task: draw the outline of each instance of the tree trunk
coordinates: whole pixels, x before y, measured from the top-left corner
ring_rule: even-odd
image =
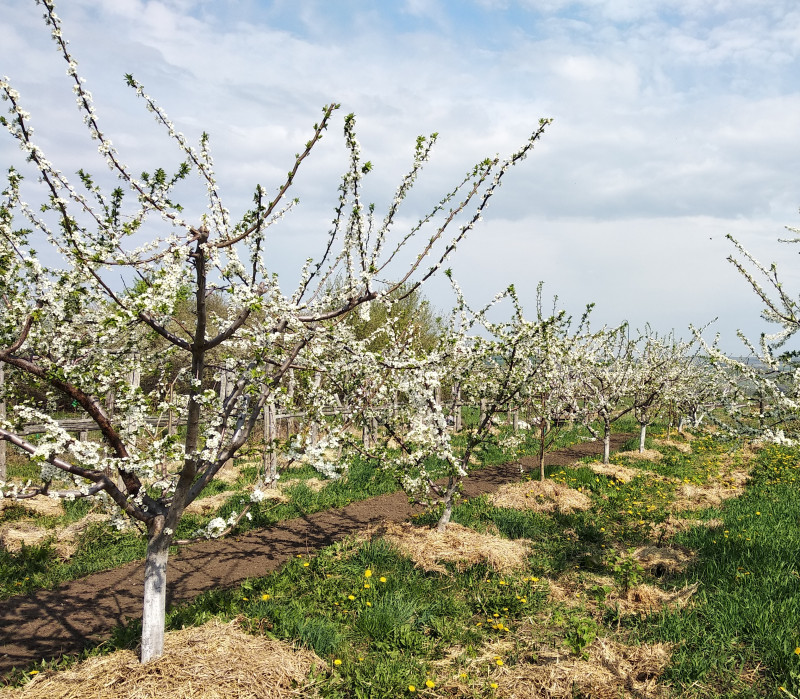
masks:
[[[545,467],[544,463],[545,451],[545,442],[547,430],[547,421],[542,417],[540,417],[539,454],[538,453],[539,467],[539,478],[542,483],[545,479]]]
[[[276,408],[274,403],[269,403],[264,406],[263,413],[264,450],[263,457],[263,479],[267,487],[273,487],[278,480],[277,467],[277,452],[275,448],[275,441],[277,437]]]
[[[451,476],[444,498],[444,509],[436,527],[437,531],[444,532],[451,518],[455,500],[455,495],[460,483],[460,478],[455,478]]]
[[[645,445],[647,424],[645,423],[640,423],[640,432],[639,449],[639,453],[643,453],[645,449]]]
[[[604,424],[604,456],[603,463],[607,465],[610,459],[610,422],[606,421]]]
[[[0,481],[5,481],[7,478],[6,451],[6,440],[0,440]],[[4,398],[0,396],[0,420],[4,420],[6,416],[6,403]],[[4,364],[0,362],[0,390],[3,390],[5,381]]]
[[[170,538],[161,531],[149,539],[145,563],[145,571],[141,647],[141,662],[146,663],[161,656],[164,648],[164,636],[167,581],[167,567]]]

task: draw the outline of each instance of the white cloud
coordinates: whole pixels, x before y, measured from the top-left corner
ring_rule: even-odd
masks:
[[[532,156],[511,174],[487,216],[486,232],[477,234],[456,259],[460,278],[480,302],[513,280],[530,295],[539,279],[576,306],[594,299],[608,316],[650,319],[656,327],[684,327],[730,309],[735,297],[743,320],[729,326],[759,327],[747,289],[725,262],[726,246],[699,243],[739,229],[752,238],[754,253],[797,219],[796,164],[800,158],[800,94],[796,80],[800,50],[800,14],[788,0],[718,1],[476,0],[475,4],[410,0],[395,8],[360,1],[247,3],[180,0],[73,0],[58,9],[111,137],[135,169],[176,163],[179,157],[121,79],[131,71],[192,139],[209,130],[221,183],[234,211],[247,206],[255,182],[275,188],[328,100],[342,101],[342,112],[356,111],[365,155],[376,164],[366,186],[379,207],[391,198],[418,134],[441,131],[441,141],[407,213],[410,220],[480,157],[514,150],[546,115],[557,119]],[[86,143],[63,70],[33,3],[0,0],[0,73],[10,73],[21,88],[52,159],[70,173],[83,163]],[[309,251],[293,252],[292,237],[325,230],[345,158],[338,120],[297,180],[302,209],[275,232],[276,268],[288,272]],[[9,162],[17,153],[7,138],[0,138],[0,154]]]

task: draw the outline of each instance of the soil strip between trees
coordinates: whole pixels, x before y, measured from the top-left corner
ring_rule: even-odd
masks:
[[[297,554],[307,555],[383,520],[402,522],[423,511],[422,507],[410,505],[406,494],[401,491],[352,503],[346,506],[281,522],[270,528],[250,531],[238,537],[200,542],[186,546],[169,559],[168,606],[188,601],[208,590],[231,587],[248,578],[261,577],[277,569]],[[15,667],[22,668],[40,660],[76,653],[107,638],[114,627],[141,616],[144,573],[144,561],[135,561],[114,569],[93,574],[29,596],[17,596],[0,602],[0,673],[5,674]],[[464,497],[468,498],[495,491],[500,485],[521,480],[520,463],[526,472],[536,469],[536,458],[526,457],[519,461],[483,468],[464,480]],[[603,442],[585,442],[552,452],[545,457],[547,466],[568,465],[585,456],[602,454]],[[630,435],[614,434],[611,446],[615,451]]]

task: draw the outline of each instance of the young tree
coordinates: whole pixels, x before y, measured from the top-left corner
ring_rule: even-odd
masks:
[[[800,374],[797,363],[799,353],[795,350],[785,350],[786,344],[800,329],[800,300],[789,293],[780,278],[777,264],[763,265],[732,236],[727,235],[739,256],[732,254],[727,258],[745,279],[764,305],[761,318],[779,327],[773,334],[762,333],[757,344],[752,342],[740,331],[739,336],[751,356],[751,360],[736,359],[721,351],[716,344],[703,343],[713,366],[717,369],[719,382],[725,386],[727,420],[725,425],[731,432],[779,442],[795,442],[800,434]],[[800,229],[786,226],[792,237],[780,241],[787,244],[800,244]]]
[[[382,221],[375,220],[373,209],[362,202],[362,180],[372,166],[361,157],[352,114],[344,118],[344,138],[350,162],[339,187],[339,200],[319,258],[305,263],[297,288],[284,292],[265,255],[268,233],[294,205],[287,197],[300,169],[329,126],[338,104],[329,104],[274,195],[256,185],[253,207],[235,220],[221,200],[206,133],[196,149],[131,75],[126,80],[168,135],[183,160],[171,175],[161,167],[136,177],[107,137],[65,40],[51,0],[42,0],[51,34],[63,58],[89,135],[119,183],[109,191],[82,169],[77,186],[50,162],[35,137],[20,96],[6,78],[0,79],[0,92],[9,105],[9,115],[0,121],[22,149],[39,178],[43,194],[41,203],[27,205],[21,194],[21,175],[11,168],[0,211],[0,294],[5,306],[0,321],[0,363],[43,384],[78,405],[102,435],[102,443],[81,442],[62,429],[43,404],[18,402],[0,427],[0,438],[42,464],[42,485],[17,492],[17,496],[99,497],[141,526],[147,537],[141,658],[145,662],[162,654],[169,546],[185,509],[245,444],[266,405],[285,401],[287,373],[292,369],[318,371],[330,345],[346,346],[338,319],[362,305],[392,295],[405,284],[409,294],[436,272],[476,223],[509,168],[525,158],[550,122],[542,120],[527,142],[507,159],[489,158],[474,166],[412,229],[397,233],[396,214],[429,156],[437,135],[418,138],[412,163]],[[186,392],[144,393],[132,378],[169,360],[185,376]],[[207,196],[208,212],[195,221],[184,220],[174,187],[194,173]],[[186,425],[182,439],[150,424],[149,416],[170,411]],[[19,424],[33,420],[47,424],[46,434],[35,444],[20,434]],[[212,389],[223,373],[233,377],[226,396]],[[424,236],[408,265],[399,262],[418,236]],[[183,315],[183,295],[188,288],[194,304],[190,318]],[[118,287],[119,276],[141,289],[133,295]],[[111,415],[102,400],[113,389],[116,409]],[[14,226],[13,215],[21,216],[34,233]],[[57,488],[62,478],[74,479],[74,488]],[[152,332],[162,338],[164,347],[149,341]],[[178,464],[161,477],[163,463]],[[363,357],[356,352],[349,361],[359,364]],[[30,245],[50,248],[36,253]],[[378,279],[399,280],[386,286]]]
[[[566,318],[563,323],[544,324],[537,350],[539,367],[528,390],[529,396],[527,404],[532,415],[539,441],[538,460],[540,481],[545,479],[545,455],[567,422],[583,422],[580,390],[585,369],[582,343],[586,341],[586,335],[591,334],[588,327],[588,316],[592,308],[591,304],[583,315],[575,332],[570,331],[571,319]],[[541,306],[541,285],[537,313],[540,323],[544,321]]]
[[[360,388],[353,395],[361,400],[362,421],[373,420],[381,425],[383,439],[363,452],[393,470],[406,491],[418,501],[443,506],[436,528],[443,531],[449,522],[463,483],[479,450],[497,443],[507,451],[516,450],[522,438],[520,434],[501,427],[499,417],[511,408],[530,400],[533,387],[542,383],[538,375],[545,370],[543,349],[565,333],[570,321],[562,311],[546,318],[540,312],[535,320],[526,319],[513,286],[477,312],[469,308],[454,281],[457,303],[437,347],[431,352],[412,354],[396,350],[403,345],[396,341],[382,343],[383,351],[369,353],[370,360],[359,365],[341,363],[337,384],[349,383]],[[449,426],[440,388],[445,381],[459,386],[463,403],[480,408],[477,418],[467,421],[457,436]],[[497,322],[489,320],[496,304],[507,297],[514,306],[510,320]],[[402,398],[391,410],[375,410],[382,402],[395,394]]]
[[[604,452],[603,463],[609,463],[611,425],[634,409],[634,405],[631,399],[635,382],[635,341],[631,340],[627,323],[617,328],[605,329],[598,333],[586,336],[580,350],[585,360],[581,392],[587,416],[595,415],[603,425]]]
[[[647,427],[651,424],[670,402],[678,402],[690,389],[697,374],[691,370],[697,354],[690,354],[695,341],[683,341],[674,337],[674,335],[660,336],[648,326],[639,338],[635,360],[635,375],[632,396],[635,417],[640,427],[639,452],[644,452]]]

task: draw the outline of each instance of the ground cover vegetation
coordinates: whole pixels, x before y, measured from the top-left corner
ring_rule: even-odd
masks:
[[[125,77],[183,159],[171,176],[160,167],[135,177],[104,132],[50,1],[40,3],[90,135],[117,187],[80,169],[77,187],[51,163],[38,143],[20,95],[4,77],[0,89],[10,111],[1,123],[19,144],[39,181],[40,206],[26,203],[22,173],[11,167],[0,213],[0,285],[5,302],[0,361],[9,370],[3,396],[12,408],[0,428],[0,438],[41,467],[37,480],[5,482],[4,495],[14,500],[95,498],[108,508],[118,529],[133,524],[146,536],[142,661],[158,657],[162,647],[169,551],[194,523],[186,509],[202,495],[225,495],[214,483],[262,424],[263,467],[247,503],[207,522],[204,534],[218,537],[238,526],[278,480],[278,451],[291,463],[308,463],[329,479],[338,479],[350,465],[348,453],[381,463],[417,501],[443,505],[437,527],[445,528],[478,451],[497,447],[512,459],[527,438],[523,429],[500,430],[500,416],[539,409],[531,418],[539,427],[540,459],[559,426],[602,419],[607,444],[610,424],[634,409],[634,380],[640,373],[627,327],[589,331],[585,314],[574,331],[566,312],[543,313],[540,298],[534,318],[527,318],[512,286],[478,311],[470,309],[453,280],[456,303],[447,326],[438,328],[418,295],[420,285],[440,269],[478,220],[508,170],[526,157],[550,123],[544,118],[523,146],[505,160],[490,157],[475,166],[407,231],[395,231],[397,213],[428,158],[437,136],[418,139],[411,165],[381,223],[363,199],[364,180],[373,166],[361,156],[352,114],[344,118],[344,139],[349,162],[320,259],[306,261],[296,290],[284,293],[264,254],[268,234],[295,203],[286,199],[300,169],[326,131],[338,105],[328,105],[273,199],[258,184],[252,208],[235,221],[219,197],[207,133],[195,148],[132,76]],[[207,208],[192,224],[176,198],[190,176],[196,174],[205,190]],[[278,409],[304,426],[281,442],[274,428]],[[512,307],[508,320],[490,320],[490,311],[506,299]],[[81,428],[56,418],[68,406],[81,412]],[[63,265],[42,265],[41,245]],[[464,419],[464,406],[478,408],[477,420]],[[309,494],[297,485],[294,504]],[[422,235],[427,236],[416,251],[407,250]],[[15,227],[16,215],[31,228]]]
[[[589,461],[549,470],[547,482],[563,488],[562,493],[543,494],[536,472],[520,482],[521,502],[501,504],[484,495],[455,505],[446,535],[431,528],[439,514],[430,511],[409,526],[379,528],[312,554],[302,554],[277,573],[229,589],[213,591],[168,612],[167,628],[177,630],[212,623],[285,643],[284,652],[313,651],[312,666],[292,686],[306,696],[483,696],[604,697],[633,696],[744,697],[780,696],[800,690],[800,661],[794,611],[800,600],[800,583],[795,570],[798,450],[773,444],[759,449],[706,436],[690,439],[658,427],[646,459],[635,450],[614,454],[608,465]],[[40,696],[61,676],[44,663],[15,676],[22,696]],[[117,648],[136,648],[138,622],[116,632],[113,643],[87,653],[102,656]],[[85,666],[68,659],[60,664],[78,673]],[[602,472],[606,468],[618,468],[617,477]]]
[[[511,157],[482,160],[405,232],[396,231],[398,212],[431,152],[436,136],[418,138],[411,165],[381,222],[364,199],[364,180],[373,166],[361,157],[352,114],[343,119],[348,165],[319,260],[308,259],[296,290],[283,291],[264,253],[271,228],[297,203],[286,194],[339,108],[330,104],[274,196],[258,184],[253,207],[234,222],[219,196],[206,134],[193,147],[131,75],[126,79],[184,159],[170,176],[160,167],[136,178],[106,136],[69,50],[51,1],[42,4],[86,125],[118,187],[81,169],[77,188],[45,157],[18,94],[4,77],[0,87],[11,116],[0,121],[21,146],[45,193],[35,207],[24,202],[22,174],[11,167],[0,210],[0,358],[3,407],[0,442],[17,450],[1,474],[3,544],[0,595],[18,594],[145,555],[143,618],[118,634],[120,642],[139,632],[142,663],[162,656],[165,624],[195,624],[219,615],[243,630],[303,644],[321,659],[305,690],[328,696],[393,696],[422,693],[576,696],[612,696],[673,691],[706,696],[769,691],[797,692],[791,630],[760,636],[770,589],[781,589],[790,611],[794,592],[761,557],[763,529],[738,525],[736,550],[727,550],[734,525],[773,509],[789,540],[791,488],[767,472],[790,474],[798,389],[793,352],[777,353],[800,325],[773,267],[767,270],[739,246],[739,253],[774,286],[776,300],[733,258],[782,330],[761,340],[757,365],[732,360],[696,335],[689,342],[627,327],[591,329],[589,307],[577,323],[556,306],[544,313],[540,289],[534,316],[527,315],[512,285],[480,309],[471,308],[453,279],[454,307],[446,319],[434,316],[419,287],[437,272],[476,223],[509,169],[525,158],[546,130],[546,119]],[[166,617],[167,563],[173,546],[199,536],[214,538],[389,491],[399,486],[429,510],[414,525],[337,545],[240,590],[216,591]],[[475,466],[537,454],[538,478],[461,504],[464,479]],[[579,428],[604,441],[603,461],[546,472],[544,454],[561,439],[576,439]],[[176,197],[193,173],[205,188],[208,210],[190,223]],[[764,583],[748,597],[713,581],[738,560],[736,581]],[[630,449],[611,458],[610,431],[627,424],[639,429]],[[752,455],[741,446],[743,436],[784,445],[760,449],[751,483],[741,496]],[[706,415],[718,434],[688,442],[681,429],[688,419],[696,432]],[[675,441],[648,441],[647,429],[662,420]],[[31,526],[30,509],[55,535],[42,544]],[[729,658],[687,651],[713,641],[729,651]],[[41,245],[62,259],[62,267],[42,265]],[[351,591],[328,608],[338,581]],[[523,546],[514,555],[503,541]]]

